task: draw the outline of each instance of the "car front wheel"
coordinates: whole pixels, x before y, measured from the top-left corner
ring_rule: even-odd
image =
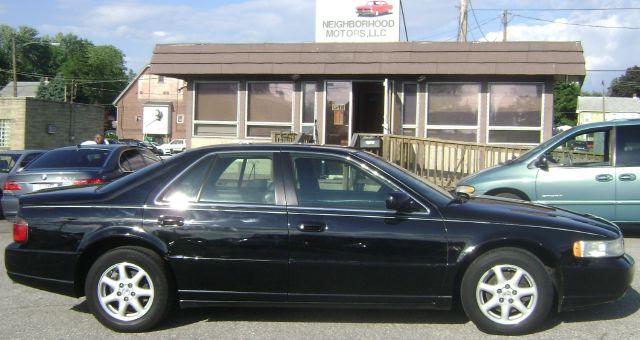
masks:
[[[155,326],[167,313],[170,305],[169,301],[171,296],[165,265],[157,254],[147,249],[138,247],[120,247],[104,254],[90,267],[85,286],[85,293],[90,310],[101,323],[114,330],[122,332],[138,332],[145,331]]]
[[[472,263],[464,275],[461,286],[461,302],[466,313],[479,329],[488,333],[497,334],[521,334],[531,332],[541,325],[548,315],[552,307],[554,292],[551,279],[544,266],[537,257],[526,251],[513,248],[506,248],[492,251],[481,256]]]

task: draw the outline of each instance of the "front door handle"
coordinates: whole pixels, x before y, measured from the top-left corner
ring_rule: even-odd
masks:
[[[608,182],[613,180],[613,175],[607,174],[600,174],[595,177],[596,181],[601,182]]]
[[[184,225],[184,219],[183,217],[175,216],[160,216],[158,219],[158,224],[161,226],[176,226],[180,227]]]
[[[298,229],[303,232],[322,232],[326,230],[327,230],[327,228],[326,224],[322,223],[303,223],[299,224]]]
[[[620,181],[635,181],[636,179],[636,175],[634,174],[622,174],[618,177]]]

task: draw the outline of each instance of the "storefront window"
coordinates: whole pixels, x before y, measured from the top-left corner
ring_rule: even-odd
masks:
[[[303,83],[302,87],[302,107],[301,128],[301,132],[315,137],[315,123],[316,101],[316,92],[317,88],[316,83]]]
[[[248,137],[270,137],[270,131],[292,131],[293,95],[293,83],[248,83],[247,134]]]
[[[417,108],[417,99],[418,85],[414,83],[404,83],[403,86],[402,119],[402,134],[405,135],[416,136],[417,124],[416,126]]]
[[[535,144],[540,143],[541,139],[542,123],[542,100],[543,84],[489,84],[489,143],[528,144]]]
[[[428,84],[427,124],[427,137],[462,141],[477,142],[478,129],[479,101],[481,88],[480,84],[432,83]]]
[[[203,83],[196,83],[195,90],[194,132],[195,136],[222,136],[237,137],[238,103],[238,83],[233,82],[215,83],[201,82]]]

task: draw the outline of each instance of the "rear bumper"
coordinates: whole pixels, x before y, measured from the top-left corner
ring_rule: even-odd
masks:
[[[563,292],[559,309],[562,311],[571,310],[615,301],[622,297],[630,286],[634,278],[635,262],[631,256],[626,254],[620,258],[610,259],[585,259],[582,263],[563,269],[562,286]]]
[[[15,282],[52,292],[70,296],[78,297],[75,287],[74,276],[76,264],[79,256],[77,253],[20,249],[18,244],[12,243],[5,250],[5,265],[8,276]]]
[[[11,218],[15,217],[17,213],[19,205],[19,203],[18,196],[8,195],[3,195],[1,199],[2,211],[5,218],[9,220]]]

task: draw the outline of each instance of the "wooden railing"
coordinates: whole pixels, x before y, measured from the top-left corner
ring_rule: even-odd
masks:
[[[442,140],[438,139],[391,135],[359,134],[351,140],[353,145],[358,146],[359,138],[372,136],[382,138],[381,148],[369,150],[390,161],[445,188],[452,188],[462,178],[478,171],[507,161],[517,157],[530,149],[530,147],[520,146],[503,146]]]
[[[518,146],[504,146],[459,142],[428,138],[421,138],[405,136],[374,134],[361,134],[354,135],[351,141],[351,146],[361,147],[360,141],[364,138],[377,138],[381,139],[380,148],[366,150],[382,157],[386,160],[394,163],[445,188],[452,188],[462,178],[485,168],[502,163],[517,157],[530,149],[530,147]],[[272,141],[276,143],[290,143],[296,141],[297,133],[272,132]]]

